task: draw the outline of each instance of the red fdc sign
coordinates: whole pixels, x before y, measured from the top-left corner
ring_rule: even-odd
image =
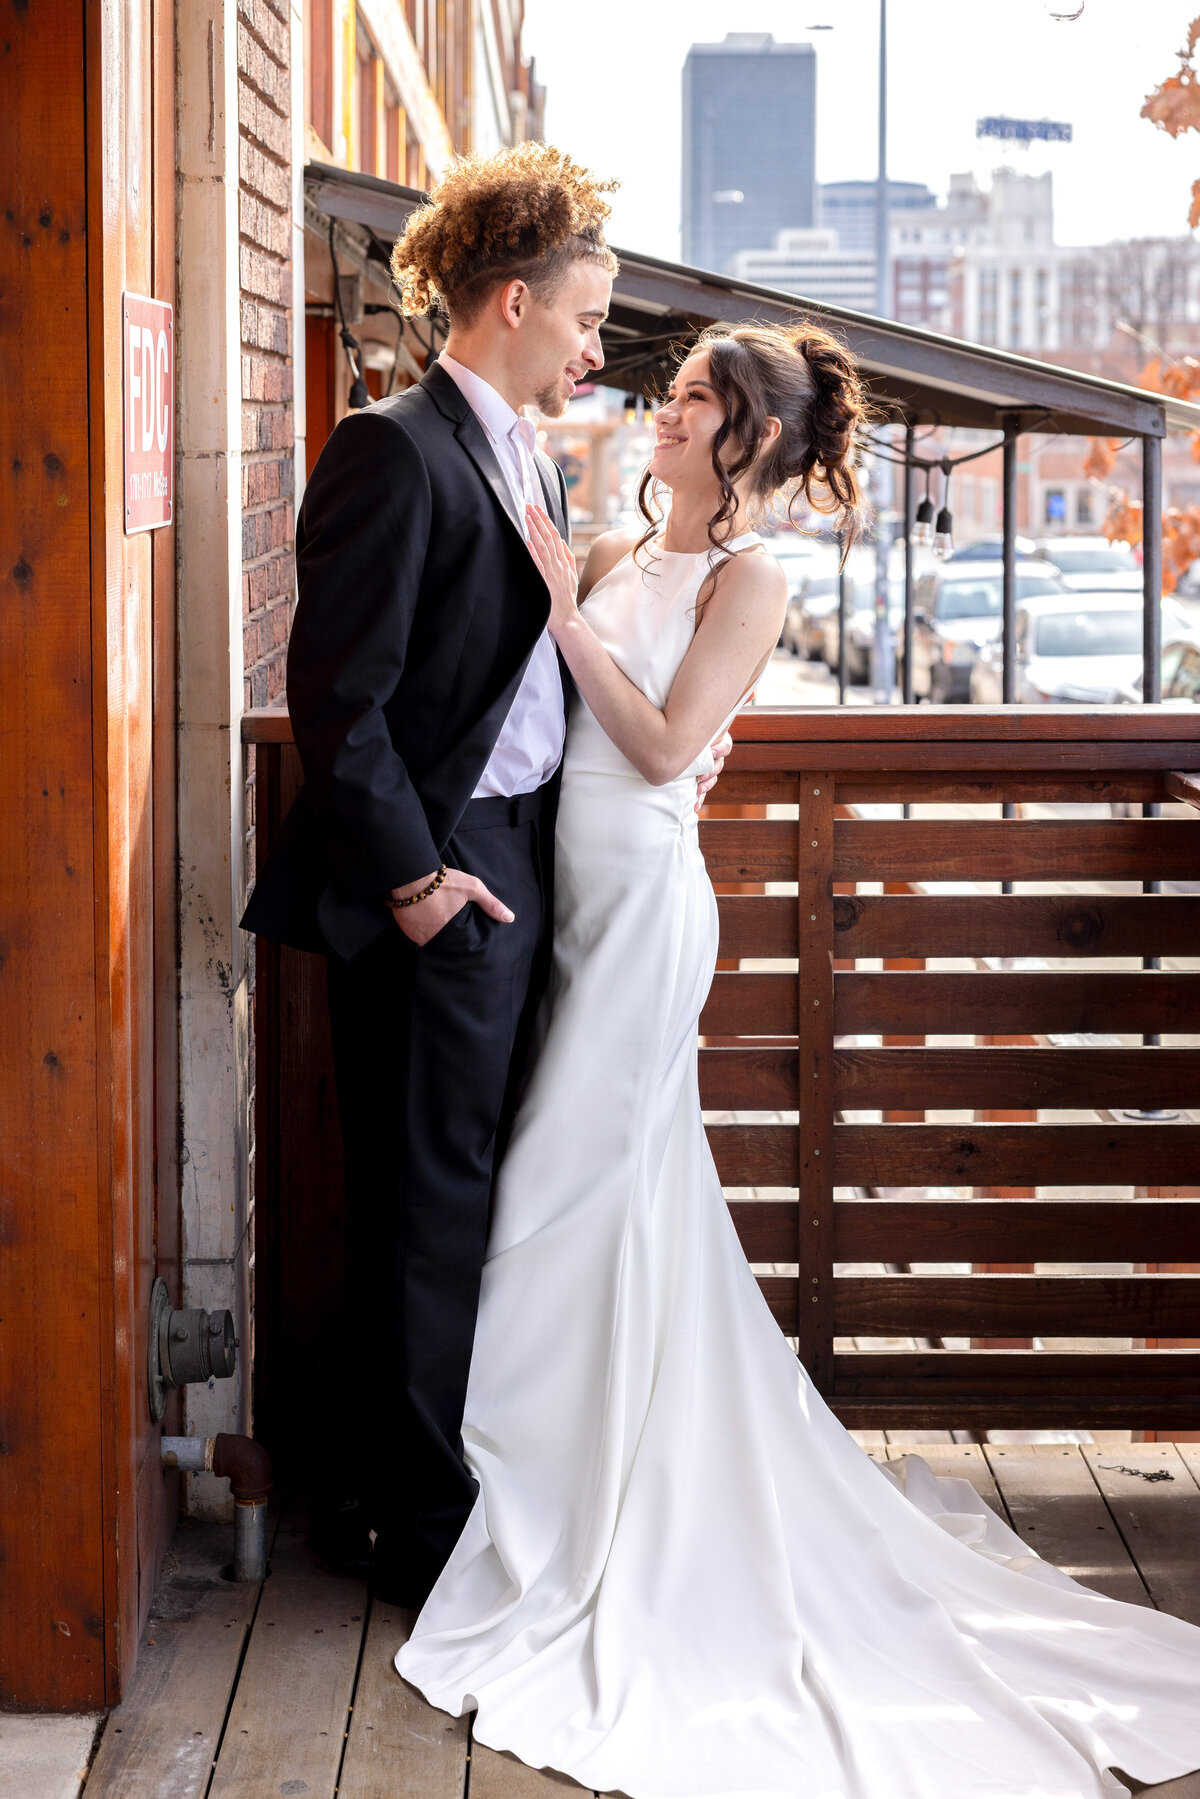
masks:
[[[172,306],[150,298],[126,293],[124,299],[123,419],[124,429],[124,515],[127,534],[150,530],[171,524],[173,507],[173,422],[174,388],[173,315]]]

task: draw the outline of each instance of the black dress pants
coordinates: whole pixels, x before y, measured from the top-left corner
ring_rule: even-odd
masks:
[[[472,801],[445,853],[446,862],[476,876],[516,914],[513,924],[495,922],[470,902],[427,944],[417,948],[395,925],[351,963],[329,959],[329,1002],[346,1175],[346,1346],[353,1369],[343,1384],[341,1464],[377,1535],[376,1555],[390,1582],[421,1600],[441,1571],[473,1505],[478,1485],[464,1466],[461,1426],[487,1232],[494,1164],[512,1121],[547,959],[552,783],[530,796]]]

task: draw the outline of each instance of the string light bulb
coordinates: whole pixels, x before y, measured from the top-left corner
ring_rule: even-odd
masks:
[[[915,512],[912,536],[913,545],[925,547],[932,543],[934,534],[934,508],[930,493],[931,465],[926,465],[926,491]]]

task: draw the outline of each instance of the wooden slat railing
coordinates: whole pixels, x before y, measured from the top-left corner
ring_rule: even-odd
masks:
[[[763,1292],[820,1390],[848,1425],[1200,1427],[1200,1352],[1179,1348],[1070,1354],[1034,1350],[835,1351],[834,1337],[1187,1339],[1200,1333],[1200,972],[1115,968],[1110,958],[1200,957],[1200,818],[846,817],[862,805],[1199,800],[1200,713],[1144,708],[1037,710],[860,708],[746,715],[719,796],[723,803],[787,809],[770,817],[701,820],[701,841],[716,883],[784,883],[785,892],[720,897],[721,957],[792,965],[717,974],[701,1027],[723,1045],[700,1050],[701,1095],[707,1109],[743,1115],[709,1130],[725,1187],[779,1189],[788,1197],[730,1201],[749,1259],[795,1270],[762,1277]],[[336,1162],[327,1142],[333,1119],[316,959],[261,946],[258,1001],[258,1260],[264,1381],[279,1403],[273,1371],[319,1337],[339,1229]],[[258,837],[266,847],[297,774],[285,717],[250,714],[244,736],[258,747]],[[835,1265],[956,1263],[1127,1265],[1129,1274],[835,1274]],[[844,1113],[991,1111],[1074,1113],[1095,1123],[843,1122]],[[874,971],[856,960],[965,958],[968,971]],[[834,892],[834,883],[950,882],[955,893]],[[1084,1199],[976,1198],[991,1186],[1085,1188]],[[1012,894],[971,890],[1003,879],[1075,889]],[[875,1047],[891,1036],[956,1038],[950,1045]],[[1179,1122],[1128,1122],[1124,1111],[1177,1109]],[[1134,1185],[1188,1196],[1131,1201],[1111,1191]],[[1011,1034],[1035,1047],[969,1047],[970,1038]],[[1107,889],[1146,880],[1174,886],[1160,895]],[[981,957],[1022,959],[1019,969],[980,969]],[[1169,1047],[1142,1047],[1142,1033],[1170,1033]],[[834,1189],[878,1190],[879,1198],[834,1198]],[[1142,1273],[1163,1263],[1192,1272]]]

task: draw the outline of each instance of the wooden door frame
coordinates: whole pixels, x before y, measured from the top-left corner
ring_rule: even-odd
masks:
[[[126,537],[123,513],[123,291],[174,299],[174,12],[169,0],[88,0],[83,7],[14,8],[7,33],[12,148],[2,177],[12,223],[0,255],[19,330],[5,337],[0,422],[16,503],[3,525],[4,641],[9,730],[0,754],[0,798],[6,811],[1,1002],[6,1008],[0,1220],[9,1254],[0,1260],[0,1312],[8,1339],[0,1469],[0,1706],[81,1711],[117,1701],[128,1678],[174,1512],[146,1399],[146,1325],[151,1279],[178,1258],[178,1205],[172,1117],[176,1106],[174,771],[174,530]]]

